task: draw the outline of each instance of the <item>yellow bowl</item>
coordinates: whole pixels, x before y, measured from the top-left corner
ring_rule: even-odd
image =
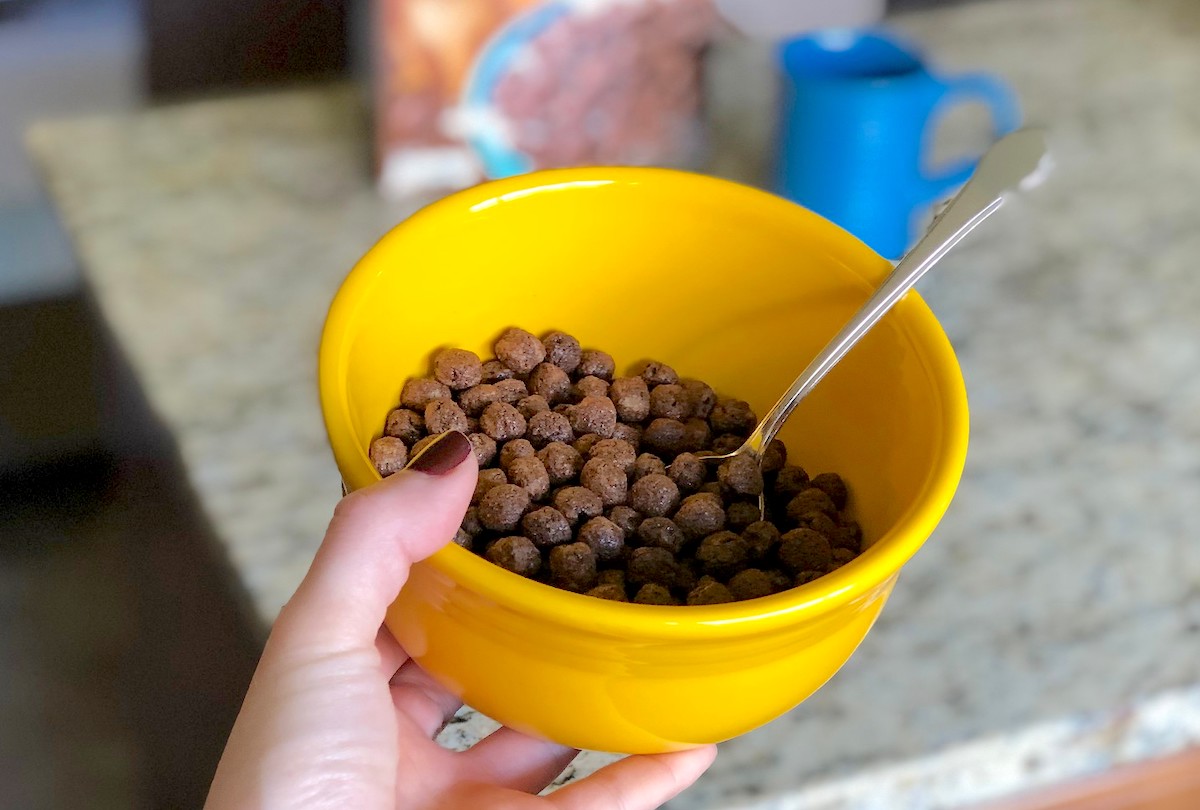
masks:
[[[468,347],[486,356],[502,328],[515,324],[537,333],[559,328],[613,354],[620,370],[639,359],[656,358],[752,404],[761,415],[889,270],[890,265],[836,225],[782,199],[727,181],[660,169],[602,168],[543,172],[477,186],[428,206],[388,233],[356,264],[333,301],[320,346],[320,396],[327,428],[340,473],[351,490],[378,480],[366,453],[408,376],[426,374],[431,351],[442,346]],[[859,558],[812,584],[743,603],[703,607],[660,607],[611,602],[569,593],[511,574],[452,544],[418,566],[387,616],[388,626],[417,662],[468,704],[519,730],[575,747],[630,753],[677,750],[734,737],[777,717],[811,695],[845,663],[876,619],[903,565],[930,535],[952,498],[964,463],[967,440],[967,396],[953,350],[932,314],[916,294],[911,292],[797,409],[782,434],[792,458],[810,470],[842,473],[869,547]]]

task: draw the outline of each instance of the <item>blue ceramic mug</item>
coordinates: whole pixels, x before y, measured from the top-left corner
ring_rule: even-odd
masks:
[[[829,31],[786,42],[779,51],[783,78],[775,191],[842,226],[887,258],[899,258],[917,236],[916,229],[930,205],[967,181],[978,158],[930,171],[926,165],[937,121],[956,103],[980,101],[990,107],[996,138],[1020,126],[1020,113],[1014,94],[999,80],[983,73],[941,78],[931,73],[915,50],[879,31]]]

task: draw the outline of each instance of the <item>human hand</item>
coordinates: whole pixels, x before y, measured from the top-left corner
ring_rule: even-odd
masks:
[[[563,770],[577,752],[503,727],[466,752],[451,752],[432,740],[461,704],[412,662],[382,623],[387,608],[405,582],[412,564],[431,555],[452,537],[470,501],[478,471],[468,442],[461,433],[445,433],[399,473],[344,498],[338,505],[323,542],[306,577],[276,621],[217,770],[206,805],[211,810],[254,808],[422,809],[451,807],[589,810],[593,808],[654,808],[684,790],[704,772],[716,756],[713,746],[678,753],[627,757],[545,797],[535,796]]]

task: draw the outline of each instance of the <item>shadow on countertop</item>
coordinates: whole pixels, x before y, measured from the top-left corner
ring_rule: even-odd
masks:
[[[188,486],[171,439],[153,417],[85,297],[69,297],[0,309],[0,465],[0,714],[0,806],[30,808],[200,807],[259,653],[261,637]]]

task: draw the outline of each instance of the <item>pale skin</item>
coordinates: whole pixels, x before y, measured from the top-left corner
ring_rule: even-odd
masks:
[[[478,472],[472,455],[467,455],[442,474],[407,469],[341,500],[309,572],[276,621],[219,766],[206,805],[209,810],[256,808],[357,808],[361,810],[449,808],[560,808],[567,810],[638,810],[655,808],[695,782],[716,755],[712,746],[671,754],[627,757],[547,796],[538,796],[578,752],[503,727],[466,752],[451,752],[432,740],[461,703],[434,683],[407,655],[382,624],[386,608],[403,586],[412,564],[430,555],[452,537],[468,505]]]

